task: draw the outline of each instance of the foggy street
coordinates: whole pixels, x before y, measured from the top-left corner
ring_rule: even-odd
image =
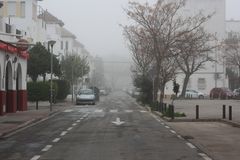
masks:
[[[168,160],[180,159],[193,160],[202,159],[199,154],[201,152],[191,144],[182,139],[176,132],[167,126],[157,117],[148,112],[137,104],[134,99],[124,93],[118,92],[105,97],[101,97],[101,101],[94,106],[73,106],[52,118],[38,124],[14,135],[7,139],[0,140],[0,158],[6,160],[38,160],[36,159],[45,160],[136,160],[157,160],[161,159]]]

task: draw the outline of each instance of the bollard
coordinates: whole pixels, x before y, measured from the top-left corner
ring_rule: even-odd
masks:
[[[199,105],[196,105],[196,119],[199,119]]]
[[[232,120],[232,106],[229,106],[229,120]]]
[[[167,104],[166,102],[165,105],[163,107],[163,112],[166,112]]]
[[[222,117],[224,119],[226,119],[226,105],[223,105],[222,110],[222,114],[223,112]]]

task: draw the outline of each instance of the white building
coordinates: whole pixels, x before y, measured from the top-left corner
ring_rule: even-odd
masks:
[[[186,5],[182,11],[181,14],[186,16],[196,14],[201,11],[204,15],[214,14],[212,18],[205,24],[205,28],[208,32],[213,34],[217,36],[218,42],[215,44],[222,42],[226,36],[225,32],[226,28],[225,22],[226,16],[225,12],[226,8],[225,0],[187,0]],[[219,63],[211,62],[205,63],[205,68],[198,71],[193,75],[190,78],[187,89],[194,89],[200,91],[204,93],[209,94],[211,89],[215,87],[228,87],[228,80],[225,73],[225,67],[224,62],[222,59],[222,51],[219,49],[215,49],[214,53],[212,53],[212,57]],[[166,94],[169,95],[173,94],[173,82],[169,82],[166,86]],[[176,80],[182,88],[184,78],[184,74],[178,74]]]

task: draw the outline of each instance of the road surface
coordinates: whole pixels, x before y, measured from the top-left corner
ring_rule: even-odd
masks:
[[[96,105],[92,106],[69,106],[69,108],[61,113],[49,119],[34,126],[17,133],[9,138],[0,140],[0,159],[3,160],[202,160],[207,159],[205,154],[201,153],[195,146],[182,139],[182,137],[164,123],[162,120],[148,112],[137,104],[131,97],[124,93],[118,92],[105,97]]]

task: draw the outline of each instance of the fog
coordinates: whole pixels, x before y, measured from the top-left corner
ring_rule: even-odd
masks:
[[[123,8],[126,8],[129,0],[69,0],[65,1],[53,0],[45,0],[39,3],[44,9],[48,9],[49,12],[53,14],[60,19],[65,23],[65,27],[77,36],[79,41],[84,44],[87,50],[94,56],[99,56],[103,58],[105,69],[105,75],[107,80],[113,82],[120,84],[121,87],[127,85],[131,83],[130,69],[130,65],[131,57],[126,45],[125,41],[122,35],[122,29],[119,24],[127,24],[128,20],[124,11]],[[238,11],[240,4],[240,0],[226,0],[226,7],[227,11],[226,18],[229,19],[240,19],[240,13]],[[145,2],[145,0],[139,0],[137,1]],[[118,63],[112,63],[114,62],[120,62]]]

